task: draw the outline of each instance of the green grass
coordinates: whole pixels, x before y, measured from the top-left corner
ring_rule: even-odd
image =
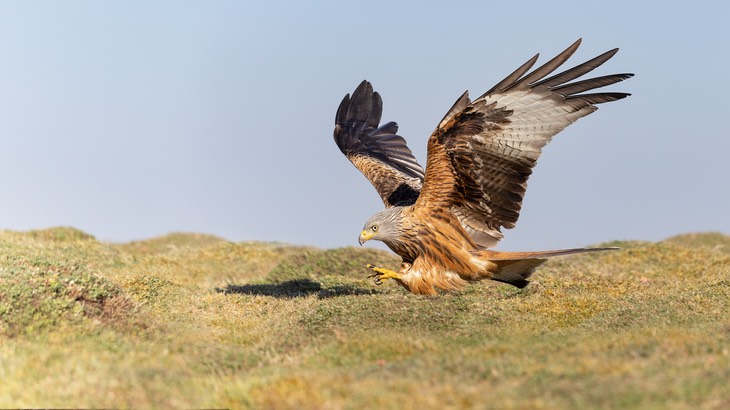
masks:
[[[399,260],[389,253],[363,248],[324,250],[273,243],[233,243],[208,235],[178,234],[126,244],[107,244],[70,227],[28,232],[0,231],[0,407],[265,408],[676,408],[720,409],[730,407],[730,348],[730,238],[720,234],[681,235],[660,243],[616,242],[623,251],[553,259],[537,272],[531,285],[522,291],[499,283],[478,283],[458,293],[431,297],[413,296],[391,282],[378,287],[366,280],[365,262],[395,268]]]

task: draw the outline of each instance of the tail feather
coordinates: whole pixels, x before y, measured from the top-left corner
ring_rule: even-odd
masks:
[[[621,249],[616,247],[606,247],[602,248],[581,248],[547,251],[525,252],[511,252],[481,251],[479,255],[497,265],[497,269],[492,272],[490,279],[501,282],[510,284],[519,288],[523,288],[529,284],[528,279],[536,269],[539,266],[552,257],[591,252],[614,250]]]
[[[520,252],[509,252],[487,251],[482,251],[482,255],[486,256],[486,258],[492,261],[505,260],[516,260],[538,258],[546,258],[591,252],[613,250],[618,250],[621,248],[615,247],[603,247],[601,248],[578,248],[558,250],[544,251]]]

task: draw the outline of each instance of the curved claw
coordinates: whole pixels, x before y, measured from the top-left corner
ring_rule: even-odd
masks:
[[[373,278],[374,278],[374,283],[377,285],[381,285],[383,282],[381,278],[382,274],[377,272],[367,276],[368,279]]]
[[[371,264],[367,264],[366,267],[374,271],[374,273],[366,277],[369,278],[374,278],[374,282],[376,285],[380,285],[384,283],[384,280],[391,279],[391,278],[395,279],[399,279],[400,277],[398,273],[391,270],[386,269],[375,266]]]

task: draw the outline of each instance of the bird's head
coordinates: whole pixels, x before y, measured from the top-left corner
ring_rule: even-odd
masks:
[[[402,207],[391,207],[383,210],[375,214],[368,220],[359,236],[358,242],[362,245],[367,241],[373,239],[382,241],[386,243],[395,242],[400,238],[402,229],[401,228],[402,217],[401,216]]]

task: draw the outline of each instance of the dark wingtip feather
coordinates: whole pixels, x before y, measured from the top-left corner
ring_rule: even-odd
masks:
[[[622,73],[624,74],[615,74],[591,78],[584,80],[556,86],[550,88],[551,90],[556,91],[565,96],[569,96],[594,89],[603,87],[623,81],[633,76],[633,74]]]
[[[363,129],[372,128],[377,128],[380,122],[382,114],[382,107],[383,105],[381,96],[377,92],[373,92],[371,100],[371,107],[366,120],[363,125]]]
[[[346,121],[355,121],[362,122],[366,121],[372,107],[373,91],[372,85],[367,80],[363,80],[352,94],[351,100],[346,117]]]
[[[604,53],[585,62],[551,77],[543,79],[538,79],[529,86],[534,87],[543,86],[550,87],[559,86],[590,72],[603,64],[614,56],[618,52],[619,48],[615,48]]]
[[[553,58],[524,77],[519,80],[519,84],[527,84],[531,85],[537,82],[564,64],[577,50],[582,42],[582,39],[579,39]]]
[[[522,65],[478,98],[482,98],[494,92],[501,92],[505,90],[513,85],[535,64],[538,59],[540,54],[536,54]]]
[[[344,96],[339,106],[336,113],[335,124],[338,125],[344,125],[345,121],[346,121],[347,113],[349,109],[350,101],[350,95],[349,93]]]
[[[604,93],[594,93],[573,95],[566,98],[567,102],[581,106],[593,105],[620,100],[632,95],[628,93],[614,92],[606,92]]]

